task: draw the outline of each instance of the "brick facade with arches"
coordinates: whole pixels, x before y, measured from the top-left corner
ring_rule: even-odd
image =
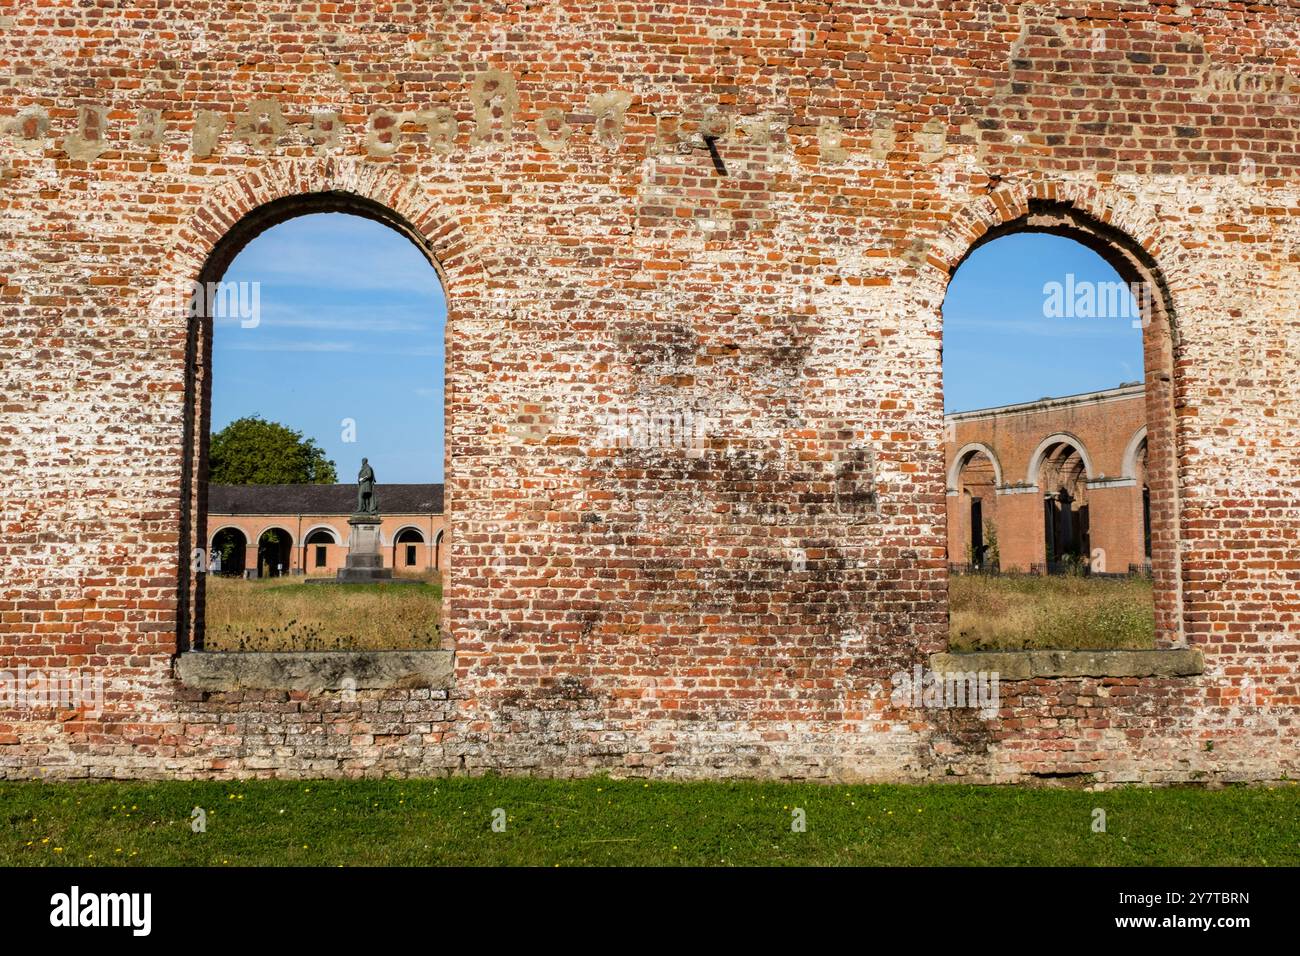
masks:
[[[1102,2],[1068,10],[1025,4],[416,3],[394,8],[210,1],[189,11],[65,3],[0,9],[0,243],[0,669],[90,669],[108,683],[102,713],[0,709],[0,776],[366,775],[477,772],[1001,781],[1086,775],[1099,782],[1275,779],[1300,772],[1300,553],[1300,214],[1297,20],[1288,8]],[[455,658],[446,682],[356,692],[202,688],[177,676],[202,627],[203,577],[190,560],[211,529],[206,478],[211,329],[183,305],[191,282],[216,281],[244,243],[278,221],[321,210],[369,216],[402,232],[433,262],[446,293],[446,519],[450,540],[443,645]],[[997,714],[914,707],[889,693],[894,674],[945,660],[948,561],[940,316],[949,277],[974,246],[1018,229],[1071,235],[1156,292],[1144,321],[1147,442],[1159,645],[1170,660],[1005,675]]]
[[[1147,442],[1145,389],[1139,384],[1093,392],[946,415],[947,532],[950,564],[1014,571],[1044,571],[1067,555],[1080,559],[1094,572],[1109,574],[1144,573],[1149,561],[1145,528],[1149,521],[1145,506]]]
[[[223,553],[221,563],[209,562],[208,573],[261,577],[278,574],[334,577],[345,565],[352,541],[349,520],[356,507],[355,485],[208,486],[206,534],[209,554]],[[383,514],[378,536],[382,566],[403,575],[446,570],[448,549],[442,484],[382,485],[375,486]],[[270,568],[265,545],[268,530],[277,532],[278,568]]]

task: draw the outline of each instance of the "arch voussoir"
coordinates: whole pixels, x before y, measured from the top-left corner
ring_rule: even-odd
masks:
[[[388,169],[361,163],[332,160],[289,160],[267,164],[222,182],[202,201],[192,219],[178,230],[170,258],[170,273],[193,277],[223,240],[244,218],[273,203],[301,197],[304,214],[310,212],[312,196],[352,196],[381,208],[428,251],[448,287],[448,295],[474,286],[483,277],[481,262],[454,209],[422,185]]]
[[[961,208],[954,215],[949,225],[935,240],[926,258],[927,262],[945,276],[950,276],[978,242],[991,231],[1010,224],[1030,214],[1034,201],[1060,203],[1097,222],[1122,232],[1153,258],[1162,257],[1175,247],[1154,215],[1134,198],[1118,191],[1104,191],[1095,185],[1065,181],[1039,179],[1021,183],[1005,184],[980,199]]]

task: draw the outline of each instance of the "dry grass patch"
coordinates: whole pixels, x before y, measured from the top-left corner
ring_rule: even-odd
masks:
[[[954,651],[1007,650],[1050,648],[1069,649],[1148,649],[1154,647],[1154,612],[1151,581],[1142,577],[1110,578],[1071,575],[1059,576],[1037,576],[1012,574],[994,575],[954,575],[950,581],[950,649]]]
[[[306,584],[303,578],[285,577],[260,580],[214,577],[207,580],[204,649],[211,651],[278,651],[412,649],[434,649],[438,648],[442,585],[435,572],[413,584]]]

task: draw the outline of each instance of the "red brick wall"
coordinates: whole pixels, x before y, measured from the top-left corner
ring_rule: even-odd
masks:
[[[1037,773],[1095,772],[1102,781],[1275,777],[1297,769],[1300,415],[1297,411],[1296,29],[1293,14],[1277,8],[1103,3],[1070,9],[985,2],[783,5],[745,2],[338,5],[299,2],[0,6],[0,243],[0,664],[92,669],[113,681],[107,708],[97,717],[0,710],[0,774],[427,773],[480,769],[817,777],[1014,779]],[[160,293],[219,269],[242,239],[279,216],[328,207],[385,216],[429,248],[449,295],[446,471],[453,544],[446,613],[457,652],[455,690],[363,694],[359,701],[267,693],[206,695],[178,686],[170,667],[190,612],[187,555],[202,533],[206,341]],[[1157,518],[1159,612],[1168,641],[1202,648],[1208,668],[1201,678],[1008,682],[999,717],[895,707],[881,683],[946,646],[946,549],[940,310],[948,277],[975,241],[1028,215],[1075,209],[1162,279],[1167,321],[1151,335],[1146,379],[1167,419],[1150,423],[1169,468],[1151,477],[1171,506]],[[266,206],[315,193],[315,204]]]

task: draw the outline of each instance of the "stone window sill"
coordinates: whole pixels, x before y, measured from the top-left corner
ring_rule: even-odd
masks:
[[[930,656],[930,669],[936,673],[983,671],[987,673],[998,672],[1000,680],[1073,677],[1177,677],[1203,674],[1204,666],[1201,652],[1187,647],[1152,650],[1064,650],[990,651],[963,653],[941,653]]]
[[[206,691],[271,690],[294,690],[316,692],[402,688],[449,689],[453,684],[453,652],[449,650],[417,651],[385,651],[331,652],[189,652],[181,654],[175,661],[175,674],[186,687]]]

